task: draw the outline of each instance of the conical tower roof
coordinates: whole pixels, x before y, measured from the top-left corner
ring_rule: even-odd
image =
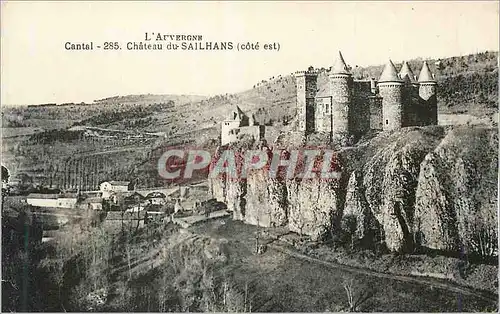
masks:
[[[341,52],[339,51],[338,55],[334,64],[331,70],[331,74],[343,74],[350,75],[349,69],[348,68],[345,62]]]
[[[229,120],[233,120],[240,121],[247,117],[247,116],[241,109],[237,104],[236,106],[235,105],[236,109],[237,110],[233,110],[230,115],[228,119]]]
[[[418,82],[436,82],[432,74],[426,61],[424,61],[423,65],[418,78]]]
[[[379,83],[386,82],[399,82],[403,81],[399,78],[396,68],[391,60],[389,60],[389,61],[386,65],[379,79]]]
[[[408,76],[409,81],[413,83],[415,80],[413,72],[410,67],[408,63],[405,60],[399,73],[400,78],[404,80],[406,76],[407,78]]]

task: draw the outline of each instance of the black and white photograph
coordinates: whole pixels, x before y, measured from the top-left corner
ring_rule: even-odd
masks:
[[[499,182],[499,1],[1,1],[0,8],[1,103],[1,312],[386,312],[499,312],[498,204]]]

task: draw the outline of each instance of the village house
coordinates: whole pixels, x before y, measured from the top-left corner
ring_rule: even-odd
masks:
[[[103,210],[103,204],[102,206],[103,199],[100,197],[87,197],[80,202],[79,207],[83,209],[87,209],[99,211]]]
[[[108,199],[115,193],[117,193],[131,191],[134,189],[134,185],[129,181],[105,181],[100,184],[100,191],[102,191],[102,196],[104,199]]]
[[[167,196],[164,194],[160,192],[152,192],[147,195],[145,199],[146,199],[147,203],[151,205],[165,205],[167,200]]]
[[[43,194],[33,193],[28,195],[26,200],[27,204],[38,207],[42,207],[65,208],[75,208],[77,203],[79,200],[79,194],[72,193],[60,194]]]

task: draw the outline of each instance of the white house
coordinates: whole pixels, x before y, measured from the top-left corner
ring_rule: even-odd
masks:
[[[105,181],[100,184],[100,191],[102,191],[102,197],[105,199],[109,199],[110,197],[113,193],[111,192],[126,192],[132,190],[132,185],[130,181]]]
[[[32,206],[43,207],[68,208],[75,208],[78,201],[78,194],[42,194],[32,193],[27,196],[26,202]]]

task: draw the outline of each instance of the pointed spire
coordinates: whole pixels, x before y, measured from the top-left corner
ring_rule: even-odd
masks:
[[[386,65],[380,77],[379,82],[379,83],[388,82],[401,82],[401,80],[399,76],[398,75],[396,68],[391,60],[389,60],[389,61]]]
[[[234,110],[231,112],[231,116],[226,120],[239,121],[243,121],[244,119],[248,119],[248,117],[241,109],[237,104],[235,107],[236,110]]]
[[[339,51],[337,58],[331,70],[331,74],[345,74],[350,75],[349,69],[348,68],[345,62],[341,52]]]
[[[239,117],[240,116],[245,116],[245,114],[237,104],[236,107]]]
[[[400,78],[404,80],[405,80],[406,77],[408,77],[408,80],[413,83],[414,81],[414,76],[413,72],[410,67],[406,61],[404,61],[401,69],[399,73]]]
[[[432,74],[426,61],[424,61],[423,65],[418,78],[418,82],[436,82]]]

